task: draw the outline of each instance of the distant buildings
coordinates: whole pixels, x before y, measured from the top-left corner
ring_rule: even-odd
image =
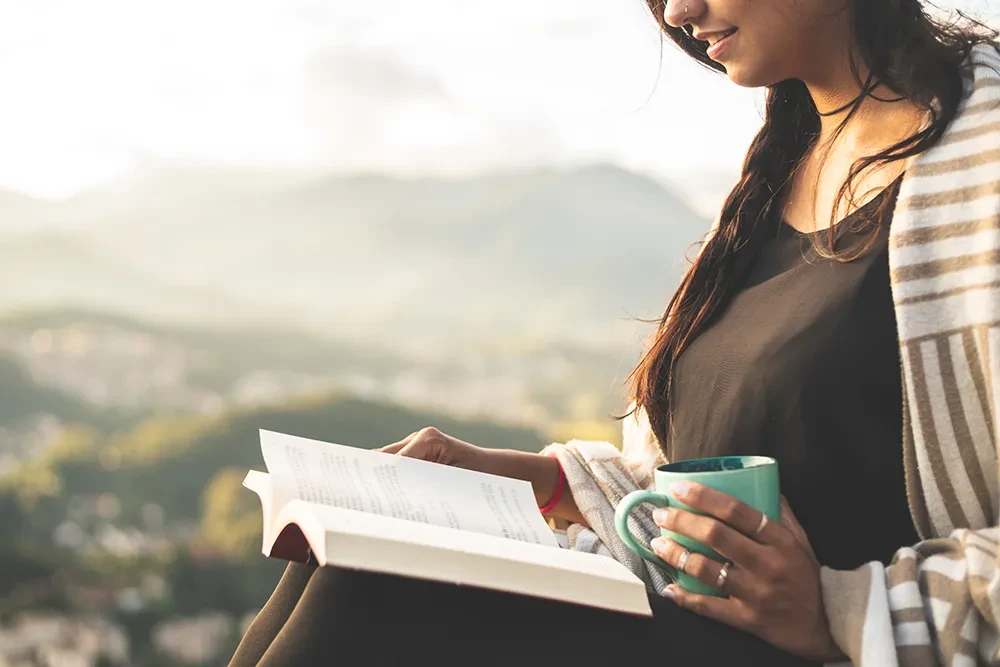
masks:
[[[0,667],[94,667],[99,664],[125,667],[130,664],[129,641],[122,628],[100,617],[66,617],[55,614],[37,614],[22,614],[10,627],[0,627]]]
[[[52,613],[21,614],[10,626],[0,626],[0,667],[93,667],[101,666],[132,667],[128,636],[121,627],[101,617],[68,617]],[[171,664],[182,665],[222,664],[237,632],[242,634],[252,621],[253,612],[238,620],[224,613],[210,611],[191,618],[174,618],[160,623],[153,628],[150,639],[154,650]]]
[[[97,407],[130,409],[153,405],[179,411],[208,413],[223,410],[225,399],[216,392],[190,384],[189,376],[212,362],[204,356],[176,342],[155,337],[147,333],[103,324],[73,324],[59,327],[0,332],[0,352],[11,354],[23,364],[37,383],[78,397]]]
[[[157,651],[181,663],[205,664],[218,659],[234,632],[234,620],[228,615],[216,612],[207,612],[197,617],[171,620],[158,624],[152,631],[152,642]]]
[[[574,363],[556,348],[544,350],[472,352],[449,359],[403,362],[391,370],[344,366],[294,370],[279,364],[255,363],[250,357],[242,365],[221,367],[213,354],[168,338],[108,323],[83,322],[46,328],[0,330],[0,354],[12,355],[39,385],[54,388],[97,407],[129,410],[146,408],[179,413],[213,414],[229,409],[278,405],[293,398],[339,391],[361,398],[386,400],[407,406],[435,410],[460,416],[527,425],[543,430],[567,416],[538,396],[561,395],[569,397],[582,386],[595,386],[587,368],[591,363]],[[12,455],[9,441],[42,442],[51,438],[52,425],[34,424],[30,435],[0,432],[0,474]],[[219,370],[226,386],[204,380]]]

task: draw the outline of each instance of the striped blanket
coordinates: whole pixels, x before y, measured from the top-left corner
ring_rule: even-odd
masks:
[[[962,109],[938,144],[912,161],[903,180],[890,231],[890,268],[900,345],[904,392],[902,445],[910,510],[923,543],[902,546],[889,566],[874,561],[854,571],[822,570],[824,599],[834,638],[853,664],[863,667],[1000,664],[1000,572],[998,568],[998,423],[1000,419],[1000,55],[992,45],[981,45],[973,51]],[[561,460],[575,499],[590,527],[573,526],[567,534],[572,548],[608,552],[659,591],[667,583],[663,573],[625,548],[614,530],[614,509],[625,493],[652,485],[652,469],[665,461],[642,413],[625,421],[623,449],[604,443],[576,441],[547,448]],[[634,513],[633,532],[651,538],[657,531],[648,509]]]

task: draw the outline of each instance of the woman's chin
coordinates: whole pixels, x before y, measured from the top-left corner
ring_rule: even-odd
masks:
[[[728,78],[734,83],[742,87],[755,88],[770,86],[779,82],[779,80],[765,72],[757,68],[743,66],[737,61],[722,63],[725,67]]]

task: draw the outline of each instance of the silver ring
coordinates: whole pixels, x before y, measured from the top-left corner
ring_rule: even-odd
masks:
[[[754,538],[760,535],[767,525],[769,521],[768,516],[762,512],[761,519],[759,524],[754,533]]]
[[[728,569],[728,564],[724,564],[720,570],[716,584],[715,589],[722,590],[727,580],[729,572]]]
[[[688,560],[691,554],[690,550],[685,548],[679,559],[677,567],[678,571],[685,574],[685,568]]]

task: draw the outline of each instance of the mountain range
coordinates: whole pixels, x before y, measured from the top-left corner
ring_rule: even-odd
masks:
[[[455,180],[364,175],[268,174],[240,170],[181,168],[152,170],[131,183],[95,191],[61,202],[46,202],[0,192],[0,277],[6,288],[0,296],[0,313],[43,307],[84,307],[151,319],[216,324],[267,323],[302,328],[338,339],[416,350],[512,339],[570,340],[596,344],[617,344],[634,336],[633,317],[657,317],[681,273],[684,251],[707,230],[708,221],[691,211],[677,194],[658,182],[614,166],[598,165],[569,169],[529,169],[491,173]]]

